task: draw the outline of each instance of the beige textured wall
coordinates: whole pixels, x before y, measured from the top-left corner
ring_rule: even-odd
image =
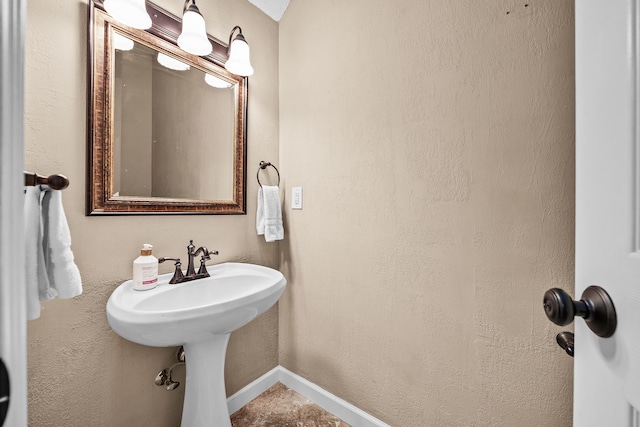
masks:
[[[551,286],[573,289],[574,144],[573,0],[492,1],[442,0],[353,0],[349,2],[293,0],[280,24],[280,163],[288,196],[291,186],[304,186],[304,210],[292,211],[286,201],[287,240],[282,244],[282,268],[290,283],[280,303],[279,363],[396,427],[471,425],[528,426],[571,426],[572,362],[554,343],[559,328],[547,321],[541,303],[543,292]]]
[[[155,244],[155,255],[183,255],[189,238],[221,252],[216,261],[240,260],[278,267],[278,246],[268,245],[255,232],[255,196],[258,186],[253,178],[248,181],[248,216],[197,216],[85,217],[86,104],[87,100],[86,75],[87,3],[79,0],[29,0],[27,10],[27,29],[25,99],[25,168],[44,174],[60,171],[69,177],[72,185],[63,192],[63,200],[73,239],[73,250],[83,278],[84,293],[74,300],[58,300],[45,303],[41,318],[28,323],[29,359],[29,426],[134,426],[138,425],[175,426],[179,424],[184,387],[170,393],[152,383],[157,372],[174,361],[174,350],[140,346],[126,341],[112,332],[106,321],[105,304],[113,288],[131,276],[131,264],[141,244],[147,242]],[[249,91],[248,164],[253,172],[261,159],[276,161],[278,154],[278,25],[247,2],[232,0],[198,2],[211,34],[225,41],[233,25],[241,25],[252,47],[252,62],[256,70]],[[230,340],[226,372],[228,392],[234,392],[277,364],[277,307],[235,333]],[[176,14],[180,12],[182,2],[163,0],[156,3]],[[184,378],[184,371],[178,368],[178,378]],[[166,272],[172,267],[162,265],[161,271]]]

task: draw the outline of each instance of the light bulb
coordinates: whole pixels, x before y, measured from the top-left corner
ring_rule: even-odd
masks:
[[[147,29],[151,27],[152,21],[146,9],[145,0],[104,0],[104,8],[113,18],[121,23],[133,28],[140,29]]]
[[[231,43],[229,57],[224,66],[231,73],[241,76],[251,76],[254,72],[253,68],[250,63],[250,50],[248,45],[242,36],[240,35]]]
[[[183,15],[182,26],[182,31],[177,41],[179,47],[185,51],[194,55],[201,56],[206,56],[212,52],[212,46],[207,36],[204,19],[195,5],[191,5]]]

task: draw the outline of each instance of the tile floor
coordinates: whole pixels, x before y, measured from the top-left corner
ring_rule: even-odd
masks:
[[[332,415],[302,396],[282,384],[278,383],[236,412],[231,417],[232,427],[350,427],[350,425]]]

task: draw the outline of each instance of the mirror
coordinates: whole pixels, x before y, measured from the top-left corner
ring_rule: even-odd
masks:
[[[199,57],[183,52],[175,43],[180,31],[180,21],[155,5],[146,4],[154,25],[146,31],[133,29],[117,23],[103,10],[101,1],[93,0],[90,7],[90,89],[88,190],[87,215],[136,214],[244,214],[246,202],[246,123],[247,79],[230,73],[222,65],[226,59],[226,46],[210,37],[214,50],[208,57]]]

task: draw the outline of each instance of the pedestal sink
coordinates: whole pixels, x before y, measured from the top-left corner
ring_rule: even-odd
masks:
[[[231,332],[246,324],[275,304],[286,287],[286,280],[280,272],[263,266],[239,263],[226,263],[208,267],[210,277],[173,285],[168,284],[172,274],[160,275],[157,288],[145,291],[133,290],[131,280],[123,283],[113,292],[107,303],[107,318],[112,329],[122,337],[140,344],[159,347],[184,346],[186,361],[186,388],[181,427],[230,427],[224,380],[224,366],[227,344]]]

